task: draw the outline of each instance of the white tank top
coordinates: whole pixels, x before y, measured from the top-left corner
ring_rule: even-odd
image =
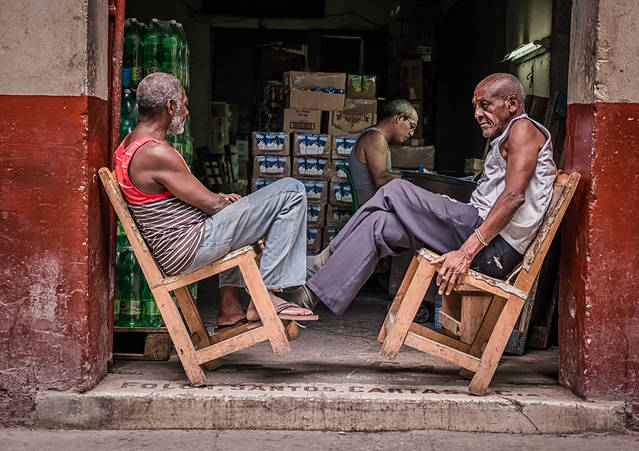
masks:
[[[500,154],[500,145],[508,136],[512,126],[517,120],[528,119],[545,135],[546,140],[539,152],[535,172],[525,191],[525,201],[517,210],[509,224],[499,234],[515,249],[523,255],[535,236],[552,197],[554,180],[556,176],[556,168],[553,159],[551,136],[547,129],[524,113],[514,118],[503,133],[490,142],[491,148],[486,157],[483,169],[483,174],[471,196],[470,204],[477,208],[482,219],[486,217],[505,187],[506,162]]]

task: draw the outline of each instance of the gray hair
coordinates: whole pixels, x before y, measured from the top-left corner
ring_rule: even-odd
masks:
[[[386,104],[382,114],[380,120],[383,120],[392,117],[396,115],[401,114],[404,119],[410,119],[413,114],[417,114],[416,110],[410,102],[406,100],[402,99],[396,99]]]
[[[494,91],[505,98],[513,96],[517,99],[521,107],[523,108],[525,103],[525,96],[524,89],[519,79],[513,75],[508,73],[495,73],[483,79],[478,86],[482,84],[490,84]]]
[[[172,75],[161,72],[155,72],[147,76],[139,83],[136,96],[139,111],[140,115],[153,116],[164,108],[169,100],[173,100],[179,106],[181,105],[183,93],[179,80]]]

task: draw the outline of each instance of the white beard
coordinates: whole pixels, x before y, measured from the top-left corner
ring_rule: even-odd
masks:
[[[182,110],[180,107],[175,113],[168,127],[167,134],[172,135],[178,135],[184,133],[184,128],[186,117],[182,114]]]

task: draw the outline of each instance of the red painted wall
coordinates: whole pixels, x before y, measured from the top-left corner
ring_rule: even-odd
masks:
[[[562,235],[562,254],[559,314],[560,378],[562,383],[571,387],[577,393],[588,398],[609,398],[639,400],[639,104],[619,103],[595,103],[594,105],[572,104],[568,106],[566,153],[566,170],[582,172],[582,181],[564,221]]]
[[[33,405],[33,387],[83,390],[91,387],[105,374],[108,355],[107,319],[108,289],[108,246],[105,238],[107,205],[96,174],[97,168],[107,164],[108,117],[107,102],[96,98],[83,96],[0,96],[0,178],[0,233],[4,240],[0,250],[0,308],[0,413],[0,420],[24,415]]]

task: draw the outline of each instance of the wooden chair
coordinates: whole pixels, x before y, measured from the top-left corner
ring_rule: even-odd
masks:
[[[439,256],[425,248],[417,252],[410,265],[378,335],[378,341],[383,344],[380,355],[390,359],[395,358],[402,344],[444,359],[462,367],[461,376],[473,377],[468,388],[471,393],[483,395],[488,387],[525,302],[532,292],[543,260],[578,184],[580,176],[577,172],[570,175],[560,172],[555,181],[552,200],[536,237],[529,247],[518,270],[510,278],[517,276],[513,283],[493,278],[471,270],[462,278],[461,292],[483,292],[491,295],[490,303],[477,332],[470,344],[437,332],[413,322],[415,315],[433,276],[440,269],[441,264],[431,264]]]
[[[206,385],[206,378],[201,366],[205,364],[207,369],[219,368],[219,358],[268,339],[275,354],[282,355],[290,351],[289,341],[299,337],[299,330],[295,321],[281,321],[277,316],[268,293],[259,273],[258,262],[261,255],[261,246],[257,244],[244,247],[230,253],[218,260],[196,270],[175,276],[165,277],[149,250],[132,217],[120,190],[115,174],[104,167],[98,171],[106,191],[127,236],[157,304],[172,341],[188,378],[192,386]],[[245,324],[211,336],[208,333],[189,290],[188,285],[236,266],[240,269],[251,297],[261,320],[262,326],[251,329]],[[180,311],[172,298],[171,292],[175,294]]]

